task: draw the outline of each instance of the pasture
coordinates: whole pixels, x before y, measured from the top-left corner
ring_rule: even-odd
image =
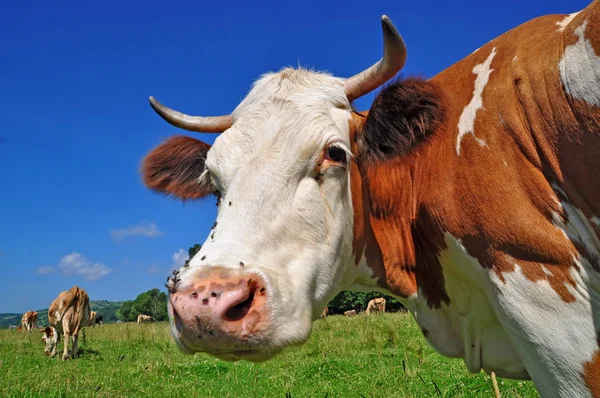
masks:
[[[259,364],[223,362],[204,355],[187,356],[177,351],[165,322],[139,326],[132,323],[106,325],[94,328],[85,328],[85,339],[80,335],[81,353],[79,359],[64,362],[44,356],[39,334],[32,334],[32,343],[28,341],[27,334],[6,330],[0,331],[0,397],[57,397],[80,396],[111,397],[153,396],[220,397],[487,397],[493,397],[491,377],[483,373],[471,375],[461,360],[443,358],[429,347],[411,317],[403,312],[382,315],[347,317],[333,316],[317,321],[311,338],[304,346],[291,348],[271,361]],[[498,379],[500,391],[503,397],[538,397],[531,383]]]

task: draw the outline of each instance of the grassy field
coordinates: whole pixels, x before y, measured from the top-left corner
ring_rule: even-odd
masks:
[[[290,349],[273,360],[260,364],[222,362],[204,355],[189,356],[181,354],[174,345],[166,324],[119,324],[85,329],[85,341],[80,339],[82,351],[78,359],[64,362],[44,357],[40,335],[35,333],[30,344],[26,334],[6,330],[0,331],[0,397],[66,397],[71,396],[126,397],[138,396],[235,397],[493,397],[491,378],[483,373],[472,375],[467,371],[463,362],[441,357],[428,346],[412,319],[406,314],[398,313],[378,316],[359,316],[352,318],[333,316],[316,322],[313,334],[304,346]],[[498,379],[502,397],[538,397],[531,383]]]

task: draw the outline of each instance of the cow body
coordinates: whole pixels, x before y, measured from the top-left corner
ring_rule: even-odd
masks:
[[[64,336],[64,347],[62,359],[76,358],[78,350],[78,335],[80,330],[89,323],[90,313],[89,298],[87,293],[83,290],[74,285],[70,290],[61,292],[58,296],[51,304],[48,310],[48,321],[51,325],[40,331],[44,333],[43,340],[45,343],[45,355],[53,357],[57,354],[57,349],[61,336]],[[72,351],[69,353],[68,347],[70,338],[72,341]]]
[[[377,313],[381,313],[385,312],[385,309],[386,301],[384,298],[380,297],[381,298],[377,298],[370,300],[367,306],[366,310],[366,314]]]
[[[152,321],[152,316],[141,314],[139,314],[137,318],[137,323],[138,325]]]
[[[595,175],[600,153],[600,0],[578,13],[540,17],[511,30],[429,80],[411,79],[393,81],[378,94],[370,110],[359,115],[344,96],[344,81],[321,73],[288,69],[261,78],[231,116],[231,124],[212,147],[190,137],[178,137],[163,144],[144,159],[145,184],[157,191],[188,199],[216,192],[220,206],[216,224],[200,251],[169,280],[171,331],[184,352],[206,351],[222,359],[262,361],[275,355],[281,347],[307,339],[311,323],[339,289],[374,290],[397,297],[415,318],[428,342],[443,355],[462,358],[471,372],[484,370],[504,377],[533,380],[542,396],[600,396],[600,203],[600,179]]]
[[[19,326],[19,329],[25,329],[29,334],[36,326],[36,324],[38,316],[38,312],[34,311],[29,311],[25,313],[24,313],[22,317],[21,322]]]
[[[357,311],[355,310],[349,310],[344,312],[344,316],[351,317],[352,317],[357,315]]]
[[[94,311],[90,311],[90,318],[88,324],[88,326],[95,327],[97,319],[97,313]]]

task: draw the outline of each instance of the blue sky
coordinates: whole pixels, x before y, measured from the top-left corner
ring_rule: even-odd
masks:
[[[297,64],[327,71],[342,77],[350,76],[381,58],[380,16],[387,13],[407,42],[408,58],[404,73],[431,77],[507,30],[534,17],[551,13],[570,13],[584,8],[589,1],[576,0],[432,1],[341,2],[303,1],[286,6],[283,2],[127,2],[110,0],[88,4],[78,1],[34,2],[4,2],[0,7],[0,282],[0,313],[46,308],[59,292],[76,284],[88,291],[91,299],[126,300],[152,287],[161,287],[173,263],[186,258],[176,253],[204,240],[215,217],[214,199],[185,204],[150,193],[142,184],[138,172],[140,159],[164,138],[181,132],[160,119],[147,104],[150,94],[169,106],[191,114],[214,115],[230,113],[260,74]],[[373,94],[356,101],[360,110],[369,107]],[[202,135],[210,143],[215,135]]]

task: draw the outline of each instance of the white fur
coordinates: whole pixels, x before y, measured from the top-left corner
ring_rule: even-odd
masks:
[[[559,26],[558,31],[561,32],[565,30],[565,29],[570,23],[577,15],[580,12],[578,12],[567,15],[564,19],[555,23]]]
[[[493,70],[491,66],[492,61],[496,54],[496,48],[494,47],[486,60],[481,64],[476,65],[472,71],[477,76],[475,80],[473,95],[472,99],[464,109],[459,119],[458,128],[458,133],[456,145],[457,156],[460,156],[460,149],[462,140],[466,134],[472,134],[474,138],[481,146],[485,145],[485,140],[476,137],[474,133],[474,127],[477,111],[483,107],[482,94],[489,80],[490,75]]]
[[[255,83],[251,91],[233,113],[234,125],[217,138],[207,155],[206,165],[208,172],[202,178],[209,178],[222,191],[222,204],[219,209],[216,229],[210,233],[199,252],[191,259],[189,267],[180,269],[181,287],[190,284],[198,270],[217,265],[238,269],[240,260],[245,264],[244,272],[257,272],[262,276],[271,295],[269,306],[271,322],[265,344],[277,347],[306,340],[310,332],[312,320],[317,318],[326,304],[350,278],[345,277],[345,271],[354,273],[351,256],[353,217],[349,172],[339,167],[328,168],[318,183],[313,172],[316,162],[329,144],[334,143],[350,151],[349,125],[351,108],[344,91],[344,81],[326,74],[299,69],[284,69],[278,73],[266,74]]]
[[[541,396],[546,397],[583,397],[590,396],[581,378],[584,363],[590,361],[597,347],[592,311],[586,288],[587,270],[574,258],[578,270],[573,269],[571,273],[577,284],[577,289],[567,288],[576,298],[575,302],[567,303],[562,300],[545,280],[532,282],[524,276],[518,262],[515,262],[515,272],[504,273],[505,283],[494,274],[492,278],[500,293],[495,303],[499,309],[499,314],[512,343],[519,352]]]
[[[559,68],[561,81],[566,93],[575,99],[583,101],[595,106],[600,106],[600,58],[596,53],[591,43],[585,37],[585,31],[588,25],[588,20],[585,20],[582,24],[577,27],[574,32],[578,39],[575,44],[567,46],[562,57],[559,62]]]

